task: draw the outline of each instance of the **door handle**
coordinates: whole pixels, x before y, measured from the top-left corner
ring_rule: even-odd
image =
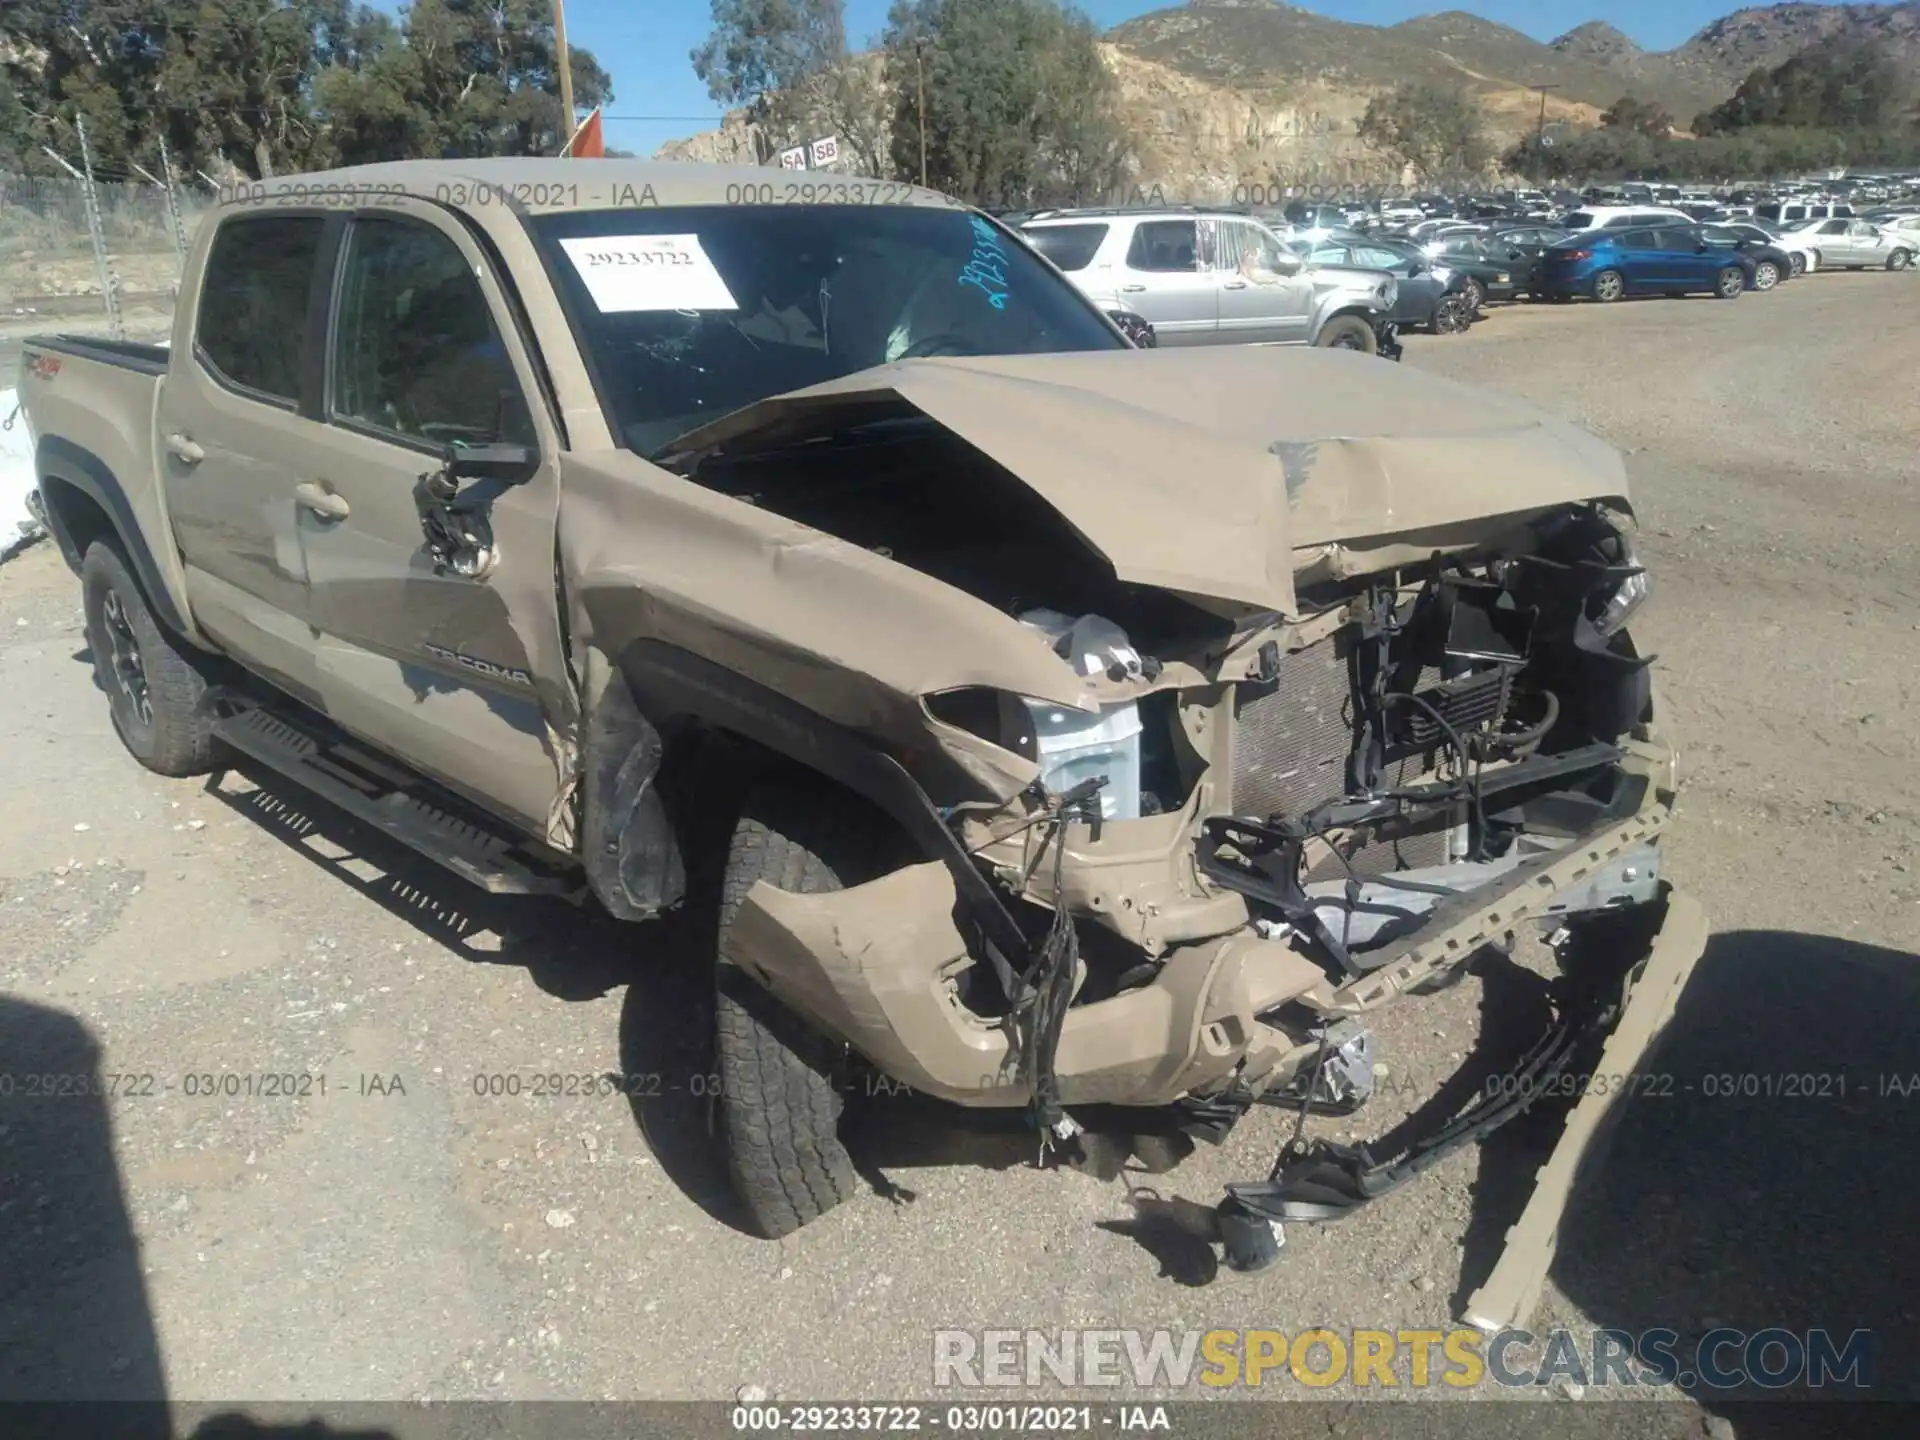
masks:
[[[1223,289],[1235,290],[1239,290],[1247,288],[1247,282],[1244,280],[1230,280],[1223,283]]]
[[[175,433],[167,436],[165,440],[166,448],[171,455],[182,463],[190,466],[199,464],[205,457],[204,449],[192,440],[190,436],[184,433]]]
[[[1121,285],[1118,289],[1123,293],[1132,293],[1143,292],[1146,288],[1145,284],[1133,283]]]
[[[344,519],[351,511],[345,498],[312,482],[304,482],[295,487],[294,496],[297,503],[321,518],[332,520]]]

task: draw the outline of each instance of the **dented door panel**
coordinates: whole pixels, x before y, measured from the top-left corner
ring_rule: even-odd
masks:
[[[327,499],[302,521],[317,640],[319,685],[334,721],[537,833],[545,833],[571,771],[568,744],[576,717],[554,588],[560,447],[549,416],[527,398],[540,394],[488,263],[465,234],[404,204],[388,214],[358,217],[344,244],[329,332],[327,422],[302,450],[306,482]],[[462,493],[491,530],[493,545],[468,574],[449,567],[429,549],[422,482],[442,471],[447,444],[481,445],[504,437],[543,456],[520,481],[466,481]]]

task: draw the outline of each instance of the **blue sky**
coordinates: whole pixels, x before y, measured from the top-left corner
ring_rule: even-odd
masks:
[[[720,112],[693,73],[687,56],[712,28],[709,0],[570,0],[566,9],[569,40],[590,50],[613,77],[616,99],[608,109],[607,143],[646,156],[663,142],[713,126]],[[1591,18],[1605,18],[1647,49],[1670,49],[1713,20],[1740,7],[1740,0],[1483,0],[1428,0],[1328,0],[1300,7],[1355,23],[1392,24],[1422,14],[1453,8],[1466,9],[1545,41]],[[877,37],[883,27],[890,0],[847,0],[848,34],[857,46]],[[1162,0],[1080,0],[1080,8],[1103,28],[1169,5]]]

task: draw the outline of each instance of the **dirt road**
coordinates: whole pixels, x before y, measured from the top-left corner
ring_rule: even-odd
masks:
[[[1463,1156],[1339,1227],[1293,1229],[1282,1264],[1258,1278],[1219,1275],[1210,1250],[1175,1230],[1141,1231],[1121,1183],[1034,1169],[1022,1135],[905,1101],[875,1103],[859,1148],[876,1190],[781,1244],[743,1236],[705,1155],[695,939],[681,926],[629,931],[561,910],[487,900],[270,781],[163,782],[123,755],[89,677],[74,582],[45,545],[0,570],[0,1040],[14,1092],[0,1095],[0,1343],[11,1392],[314,1400],[456,1397],[883,1397],[928,1390],[934,1327],[1440,1327],[1484,1272],[1517,1198],[1495,1151]],[[1920,1071],[1920,398],[1920,284],[1907,275],[1810,276],[1767,296],[1505,310],[1460,338],[1411,337],[1405,362],[1544,402],[1626,449],[1658,592],[1638,631],[1653,650],[1687,779],[1669,870],[1707,906],[1717,933],[1662,1060],[1675,1089],[1634,1102],[1601,1185],[1575,1211],[1541,1324],[1873,1330],[1882,1387],[1909,1373],[1920,1278],[1909,1200],[1920,1181],[1920,1101],[1885,1088]],[[1437,1083],[1473,1036],[1477,990],[1472,982],[1383,1024],[1379,1049],[1395,1079]],[[1208,1206],[1224,1181],[1263,1172],[1291,1119],[1264,1112],[1151,1184]],[[118,1091],[108,1100],[30,1096],[17,1077],[91,1066]],[[655,1095],[572,1094],[609,1072],[658,1077]]]

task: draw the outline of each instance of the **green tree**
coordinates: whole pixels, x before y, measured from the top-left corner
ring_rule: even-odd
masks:
[[[1357,131],[1362,143],[1396,164],[1412,169],[1419,180],[1426,183],[1466,183],[1479,176],[1493,157],[1493,146],[1486,134],[1480,107],[1464,89],[1420,82],[1405,82],[1370,99]]]
[[[1099,56],[1096,31],[1084,16],[1051,0],[896,0],[883,41],[888,87],[893,95],[892,158],[897,173],[918,178],[924,122],[927,179],[932,186],[977,204],[1012,206],[1106,198],[1125,177],[1132,142],[1119,102],[1118,87]]]
[[[555,153],[568,128],[559,112],[555,46],[548,0],[416,0],[400,21],[351,0],[9,0],[0,25],[0,163],[43,172],[56,168],[39,153],[43,144],[68,157],[77,153],[76,119],[84,117],[96,161],[105,175],[155,167],[163,139],[186,171],[231,164],[254,176],[341,161],[451,154]],[[610,97],[608,78],[588,51],[572,52],[576,96],[590,106]]]
[[[696,76],[706,84],[711,98],[725,105],[745,107],[754,126],[760,161],[767,162],[779,148],[810,138],[819,111],[846,97],[838,92],[852,84],[845,30],[843,0],[712,0],[712,32],[690,55]]]
[[[1901,131],[1911,128],[1911,107],[1915,98],[1913,81],[1899,66],[1866,44],[1832,42],[1798,53],[1777,67],[1752,70],[1729,100],[1696,118],[1693,129],[1700,134],[1716,134],[1762,126],[1851,130],[1886,129]]]
[[[1656,138],[1667,138],[1676,127],[1676,120],[1663,106],[1628,95],[1620,98],[1600,116],[1602,127],[1629,130]]]

